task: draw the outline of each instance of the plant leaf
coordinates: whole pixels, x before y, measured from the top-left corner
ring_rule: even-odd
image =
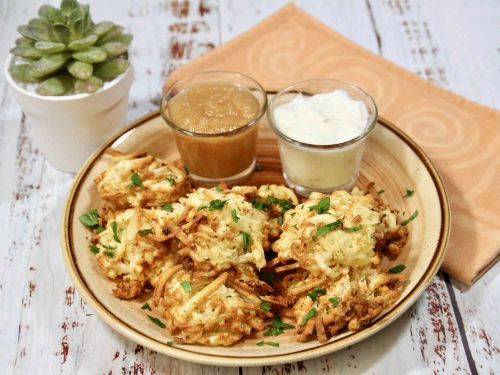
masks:
[[[67,70],[76,78],[80,80],[85,80],[89,79],[92,75],[93,69],[93,65],[78,61],[71,61],[67,66]]]
[[[75,9],[78,9],[78,2],[75,0],[62,0],[60,5],[60,9],[63,14],[67,16],[68,15]]]
[[[58,53],[64,51],[66,48],[65,44],[61,43],[46,41],[39,41],[34,44],[34,45],[37,50],[41,51],[46,54]]]
[[[96,24],[92,30],[92,34],[93,34],[99,37],[105,34],[109,31],[114,27],[114,24],[112,22],[108,21],[101,21],[103,22],[99,22],[97,25]]]
[[[85,50],[73,53],[72,57],[77,60],[87,63],[95,63],[102,62],[107,59],[107,54],[105,50],[103,48],[95,47],[91,47]]]
[[[131,42],[133,40],[133,36],[132,34],[124,33],[113,39],[113,41],[122,43],[127,45],[128,46]]]
[[[26,74],[26,70],[29,65],[29,63],[21,63],[19,64],[12,64],[9,68],[9,72],[14,79],[14,80],[18,81],[27,82],[39,82],[39,80],[31,77]]]
[[[87,49],[92,46],[97,42],[98,37],[94,35],[89,35],[85,37],[77,40],[75,40],[70,43],[69,42],[68,48],[73,51],[79,51]]]
[[[99,44],[105,43],[111,41],[116,38],[123,33],[124,29],[125,28],[119,25],[114,25],[113,27],[104,34],[99,37]]]
[[[103,81],[95,76],[92,76],[86,80],[76,80],[75,84],[74,85],[75,91],[78,93],[93,93],[100,89],[103,85]]]
[[[100,45],[99,47],[103,48],[107,53],[109,57],[115,57],[120,55],[126,52],[128,48],[126,44],[119,42],[112,41]]]
[[[73,78],[69,74],[65,73],[61,73],[47,79],[40,84],[37,89],[37,93],[44,96],[58,96],[63,95],[72,89],[73,85]]]
[[[41,78],[49,75],[56,72],[61,69],[70,58],[72,54],[66,53],[60,53],[56,54],[44,56],[27,67],[26,74],[34,78]]]
[[[31,45],[27,44],[23,44],[15,47],[10,50],[11,53],[16,56],[27,58],[40,58],[44,56],[45,54],[44,52],[35,48]]]

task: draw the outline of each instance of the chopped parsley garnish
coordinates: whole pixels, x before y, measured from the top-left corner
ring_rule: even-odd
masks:
[[[406,266],[404,264],[400,264],[388,270],[388,273],[395,274],[396,274],[400,273],[406,269]]]
[[[170,341],[166,342],[166,345],[172,347],[174,343],[174,341]]]
[[[279,317],[274,317],[270,325],[267,326],[271,327],[265,332],[264,331],[264,336],[277,336],[281,334],[287,329],[291,329],[295,328],[294,326],[283,322],[281,320]]]
[[[103,226],[99,225],[95,230],[96,233],[98,234],[104,231],[105,229]]]
[[[166,177],[166,181],[168,181],[172,186],[175,185],[175,178],[170,176],[168,177]]]
[[[109,250],[115,250],[116,248],[116,246],[111,246],[104,244],[102,244],[102,247]]]
[[[187,280],[183,280],[182,282],[181,280],[181,285],[185,292],[189,293],[192,292],[192,288],[191,283]]]
[[[249,233],[245,232],[240,232],[242,233],[243,251],[246,253],[251,243],[251,237]]]
[[[104,255],[105,255],[110,258],[113,258],[114,256],[114,252],[110,251],[106,251],[105,253],[104,251]]]
[[[284,220],[283,215],[282,215],[278,217],[277,220],[278,225],[281,225],[279,226],[283,225]]]
[[[215,191],[219,192],[219,193],[223,192],[223,191],[222,187],[218,186],[215,188]]]
[[[402,197],[404,198],[408,198],[414,195],[414,191],[409,189],[406,189],[406,194]]]
[[[328,211],[330,207],[330,197],[324,197],[323,199],[322,197],[318,205],[311,206],[310,205],[309,210],[315,210],[319,213],[317,214],[322,214]]]
[[[228,200],[224,200],[216,199],[211,201],[210,201],[207,207],[209,212],[210,211],[218,210],[222,209],[227,201]]]
[[[149,303],[145,302],[147,303],[144,303],[141,307],[141,309],[146,310],[146,309],[150,311],[152,311],[151,307],[150,307]]]
[[[403,226],[408,224],[415,219],[418,215],[418,210],[415,210],[413,214],[407,219],[401,222],[401,226],[402,224]]]
[[[318,227],[317,231],[317,235],[322,236],[320,235],[324,235],[336,229],[341,226],[341,221],[339,220],[335,220],[337,221],[328,224],[324,226]]]
[[[190,172],[189,168],[185,165],[184,164],[184,169],[185,173],[189,175],[190,173]]]
[[[95,254],[98,254],[100,251],[99,247],[96,247],[98,246],[92,244],[92,245],[89,246],[90,251]]]
[[[313,301],[317,301],[318,294],[323,295],[327,294],[326,293],[326,290],[322,288],[316,287],[315,287],[312,292],[309,292],[305,294],[310,297]]]
[[[305,315],[303,318],[303,320],[301,324],[300,322],[300,326],[305,326],[309,320],[315,316],[317,312],[316,308],[311,308]]]
[[[133,173],[131,177],[131,182],[128,186],[128,187],[132,187],[134,186],[143,188],[144,186],[142,182],[139,174],[137,173]]]
[[[292,209],[294,206],[292,202],[290,200],[286,199],[279,199],[272,196],[268,196],[266,199],[272,204],[278,204],[280,207],[283,213],[290,209]]]
[[[238,223],[238,222],[240,219],[238,215],[237,214],[236,208],[235,210],[234,208],[231,212],[231,214],[233,222]]]
[[[354,232],[362,230],[362,226],[353,226],[355,227],[346,228],[345,230],[348,232]]]
[[[260,279],[269,284],[273,282],[276,278],[276,274],[273,272],[259,271],[258,274],[260,278]]]
[[[166,328],[165,324],[162,321],[155,317],[148,315],[147,315],[151,321],[159,327],[164,329],[165,328]]]
[[[254,199],[252,202],[253,207],[262,211],[268,211],[270,208],[269,204],[262,200],[258,199]]]
[[[147,228],[149,229],[143,229],[138,231],[138,234],[143,235],[147,235],[153,232],[153,229],[151,228]]]
[[[376,193],[380,195],[382,194],[386,191],[383,189],[380,190]]]
[[[265,311],[268,312],[270,311],[271,307],[270,303],[266,302],[267,301],[262,301],[260,305],[260,308]]]
[[[279,347],[279,343],[275,342],[267,341],[262,341],[264,340],[257,342],[256,345],[258,346],[262,346],[267,345],[275,347]]]
[[[162,208],[161,206],[161,210],[163,210],[169,212],[173,212],[173,207],[171,203],[166,203]]]
[[[332,297],[328,299],[332,304],[335,307],[339,305],[341,301],[341,299],[337,297]]]
[[[79,221],[85,226],[92,229],[93,228],[98,226],[99,224],[98,220],[99,216],[97,212],[97,209],[93,209],[79,217]]]
[[[116,242],[121,243],[121,242],[118,236],[118,227],[116,222],[114,220],[112,223],[111,221],[111,226],[113,233],[113,237]]]

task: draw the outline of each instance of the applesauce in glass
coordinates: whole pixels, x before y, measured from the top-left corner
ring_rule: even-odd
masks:
[[[256,81],[242,74],[230,72],[205,72],[194,74],[176,82],[169,87],[162,99],[161,112],[164,119],[173,130],[177,146],[184,163],[188,169],[193,180],[204,183],[232,182],[244,178],[252,172],[255,164],[257,135],[257,125],[267,109],[267,99],[265,91]]]

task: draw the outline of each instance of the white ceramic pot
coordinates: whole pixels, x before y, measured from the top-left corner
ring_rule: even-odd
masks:
[[[10,54],[4,66],[4,74],[11,87],[15,98],[22,108],[26,118],[26,122],[33,138],[50,164],[61,171],[70,172],[76,172],[83,164],[93,151],[108,139],[120,128],[125,125],[127,119],[128,95],[133,79],[133,72],[131,67],[124,73],[95,93],[91,94],[80,94],[65,96],[42,96],[27,90],[17,84],[8,71],[12,57]]]

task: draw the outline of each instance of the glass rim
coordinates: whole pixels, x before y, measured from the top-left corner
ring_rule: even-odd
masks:
[[[162,96],[160,103],[160,113],[162,117],[172,129],[188,136],[199,137],[217,137],[237,134],[254,126],[263,117],[267,110],[268,104],[267,93],[261,85],[256,80],[249,76],[238,72],[230,71],[214,70],[216,71],[205,71],[192,73],[173,82],[167,89]],[[264,100],[262,104],[259,103],[259,110],[251,119],[241,126],[235,129],[220,133],[204,133],[191,131],[180,127],[167,116],[164,109],[167,96],[171,93],[175,86],[193,77],[219,73],[228,74],[244,78],[249,80],[256,85],[258,90],[263,96]]]
[[[368,93],[356,85],[346,81],[335,79],[310,79],[308,80],[298,81],[277,92],[270,102],[267,114],[269,125],[273,131],[280,139],[297,146],[307,148],[322,150],[341,149],[356,143],[362,140],[368,136],[374,128],[378,120],[378,109],[374,100]],[[361,134],[356,137],[346,141],[338,143],[321,145],[302,142],[294,139],[286,135],[275,125],[274,114],[273,112],[276,99],[285,94],[295,92],[298,94],[304,92],[299,90],[292,91],[293,88],[299,85],[312,82],[333,82],[350,88],[366,97],[373,107],[373,117]]]

